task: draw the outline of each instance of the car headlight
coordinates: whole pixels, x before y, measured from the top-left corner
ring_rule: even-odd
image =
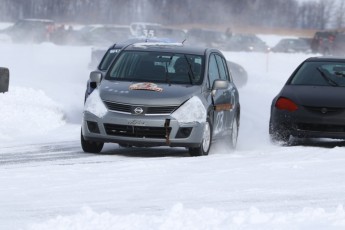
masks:
[[[100,118],[104,116],[107,112],[108,111],[101,99],[99,95],[99,91],[96,89],[88,96],[84,106],[84,111],[87,111],[95,115]]]
[[[197,122],[201,123],[206,121],[207,115],[207,113],[205,107],[202,102],[198,97],[194,96],[187,101],[174,112],[170,115],[174,118],[181,123],[186,123]]]

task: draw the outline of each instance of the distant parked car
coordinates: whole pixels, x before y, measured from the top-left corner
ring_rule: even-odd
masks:
[[[232,51],[237,51],[256,52],[268,52],[269,48],[267,44],[257,36],[254,34],[232,34],[232,35],[227,41],[222,48],[223,50]]]
[[[233,80],[235,84],[238,88],[242,87],[247,84],[248,76],[247,71],[240,65],[236,63],[231,61],[227,61],[228,66],[232,76]]]
[[[297,137],[332,138],[341,139],[345,139],[345,58],[340,58],[313,57],[306,60],[296,69],[283,87],[279,94],[273,99],[271,107],[271,113],[269,125],[269,133],[273,141],[277,141],[285,143],[289,141],[290,136]]]
[[[4,32],[10,36],[12,41],[14,42],[25,43],[40,43],[45,41],[49,41],[51,36],[55,29],[55,23],[53,20],[45,19],[33,19],[29,18],[31,19],[23,19],[19,20],[13,25],[9,27],[2,32]]]
[[[311,42],[311,49],[313,53],[320,53],[324,55],[328,55],[330,54],[332,50],[333,42],[336,36],[339,32],[336,30],[327,30],[323,31],[316,31]]]
[[[285,39],[281,39],[275,46],[271,48],[271,51],[275,52],[292,53],[300,52],[305,53],[310,53],[311,51],[310,45],[305,39],[295,38],[283,38]]]
[[[331,51],[331,55],[337,56],[341,56],[344,57],[345,55],[345,33],[343,32],[341,33],[337,33],[337,34],[334,39]]]
[[[225,33],[220,31],[208,29],[192,28],[187,31],[187,39],[186,44],[202,46],[210,47],[214,48],[218,48],[218,49],[223,47],[227,40],[227,37]]]
[[[129,26],[117,25],[89,25],[79,30],[75,35],[78,36],[80,44],[84,45],[99,46],[108,46],[114,43],[114,41],[122,41],[131,38],[132,34]]]
[[[0,93],[3,93],[8,91],[9,85],[9,70],[8,68],[0,67]]]
[[[208,155],[213,140],[224,140],[232,148],[236,147],[240,118],[240,112],[239,93],[229,73],[225,58],[219,50],[206,48],[192,48],[182,44],[158,43],[136,43],[125,47],[117,54],[105,74],[101,71],[95,71],[90,73],[90,81],[98,86],[88,97],[85,103],[83,117],[81,139],[82,148],[86,152],[97,153],[101,151],[105,142],[117,143],[123,146],[134,146],[143,147],[158,146],[187,147],[191,156]]]
[[[155,31],[158,29],[164,28],[163,27],[162,25],[158,23],[142,22],[133,22],[129,25],[131,32],[132,36],[137,37],[147,37],[147,38],[156,36],[155,35]]]
[[[171,28],[162,26],[161,28],[157,28],[154,32],[154,36],[152,37],[161,38],[167,38],[174,41],[182,43],[180,42],[183,42],[185,40],[187,35],[186,32],[181,29]]]

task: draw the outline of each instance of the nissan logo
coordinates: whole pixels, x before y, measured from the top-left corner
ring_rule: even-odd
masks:
[[[134,109],[134,113],[137,114],[142,114],[143,113],[143,109],[141,107],[137,107]]]

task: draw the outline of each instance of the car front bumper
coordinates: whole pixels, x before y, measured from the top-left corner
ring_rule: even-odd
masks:
[[[182,123],[168,115],[138,115],[126,114],[109,111],[101,118],[87,111],[84,111],[82,125],[82,133],[85,140],[104,142],[109,142],[137,146],[160,146],[183,147],[196,147],[200,146],[203,137],[204,123],[196,122]]]

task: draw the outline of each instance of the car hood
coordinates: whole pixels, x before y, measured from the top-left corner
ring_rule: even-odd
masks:
[[[171,85],[163,83],[132,82],[114,81],[103,80],[99,87],[100,94],[101,100],[112,101],[126,104],[149,105],[179,105],[195,95],[201,95],[201,85],[185,85],[171,84]]]
[[[334,107],[338,108],[342,107],[345,108],[345,87],[319,86],[308,86],[290,85],[286,85],[280,94],[280,96],[286,97],[292,100],[296,103],[300,105],[318,107]]]

